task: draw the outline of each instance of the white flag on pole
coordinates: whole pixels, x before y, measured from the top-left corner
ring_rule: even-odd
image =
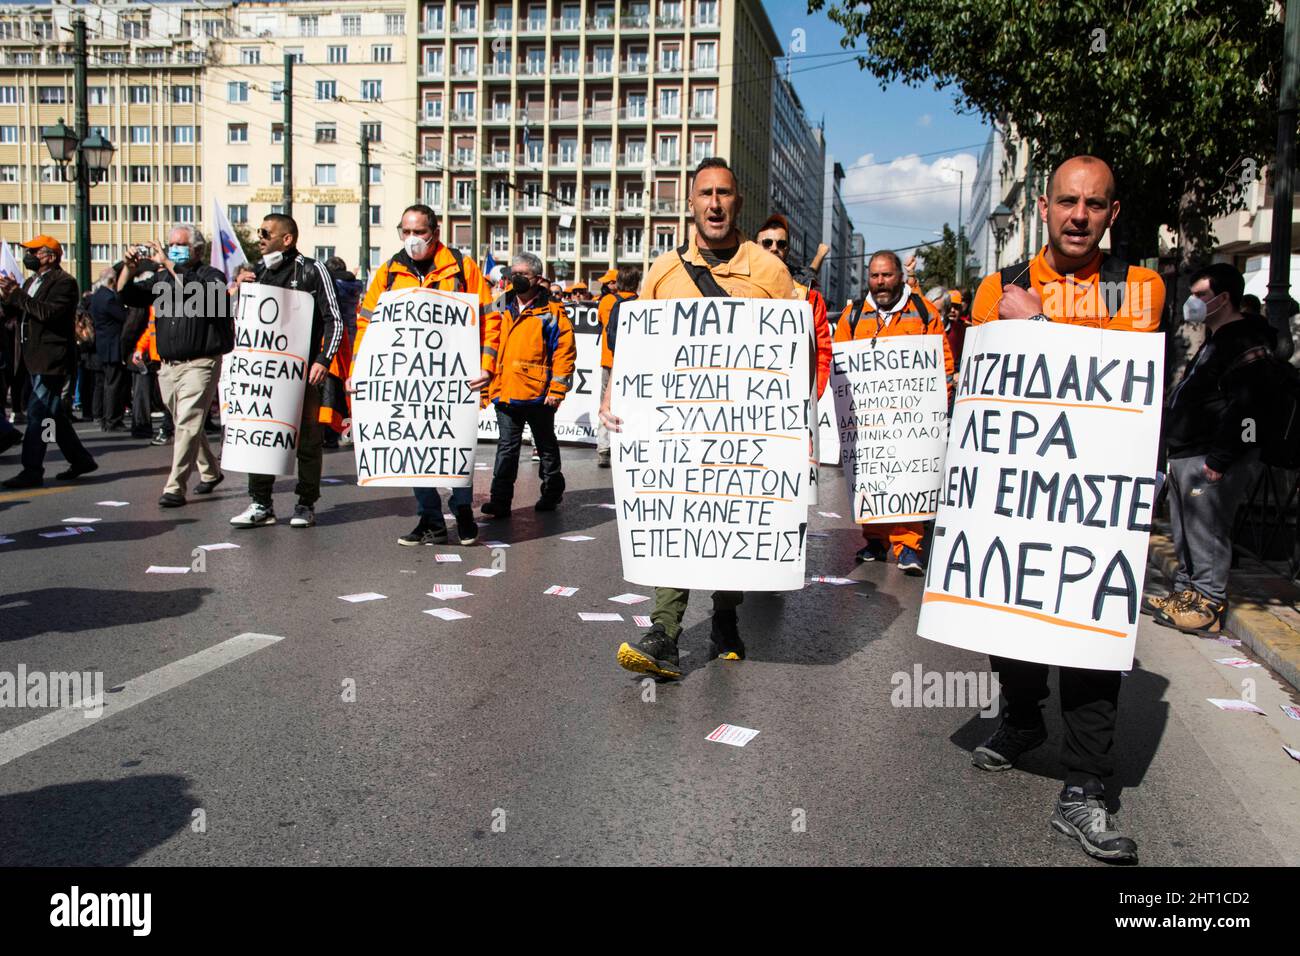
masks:
[[[229,281],[233,281],[240,266],[247,264],[247,259],[237,236],[231,225],[219,200],[213,197],[213,215],[214,233],[211,244],[210,263],[212,267],[222,271]]]

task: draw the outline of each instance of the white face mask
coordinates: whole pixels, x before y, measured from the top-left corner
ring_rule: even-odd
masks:
[[[1190,296],[1183,304],[1183,316],[1186,323],[1192,325],[1201,325],[1206,321],[1207,311],[1204,301],[1196,296]]]
[[[405,237],[404,242],[404,248],[410,258],[417,261],[423,259],[429,250],[430,244],[424,237],[417,235],[410,235]]]
[[[280,251],[274,251],[264,254],[262,261],[265,268],[276,268],[283,260],[284,254]]]

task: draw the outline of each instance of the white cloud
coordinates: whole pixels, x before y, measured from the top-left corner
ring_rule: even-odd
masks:
[[[919,116],[916,122],[918,126],[925,127],[929,127],[932,122],[932,116],[928,112]]]
[[[845,168],[846,176],[841,185],[841,192],[850,216],[856,223],[897,223],[897,229],[859,224],[855,229],[865,235],[869,247],[910,245],[935,238],[929,231],[940,231],[946,221],[956,230],[957,218],[959,173],[964,174],[963,215],[969,218],[969,201],[978,161],[972,152],[938,157],[928,162],[915,154],[898,158],[886,163],[876,163],[875,154],[867,153]]]

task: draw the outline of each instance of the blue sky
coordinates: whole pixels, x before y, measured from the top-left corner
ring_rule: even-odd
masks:
[[[945,221],[957,225],[958,169],[966,172],[963,209],[967,211],[975,166],[990,129],[980,116],[958,114],[952,92],[895,84],[882,90],[879,81],[858,67],[841,45],[842,30],[823,11],[809,15],[804,0],[762,0],[778,39],[789,49],[795,30],[803,29],[805,52],[792,58],[790,78],[812,123],[824,120],[828,151],[847,171],[842,191],[856,230],[864,234],[868,249],[901,247],[931,240]]]

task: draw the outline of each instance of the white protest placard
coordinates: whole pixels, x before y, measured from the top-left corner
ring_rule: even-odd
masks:
[[[611,411],[623,420],[622,431],[611,436],[618,527],[625,580],[640,585],[751,591],[795,590],[803,587],[809,470],[811,309],[805,301],[700,298],[626,301],[619,309],[618,347],[612,379]]]
[[[828,381],[827,387],[817,402],[817,442],[819,463],[825,465],[839,465],[841,459],[839,430],[837,426],[835,403],[833,392],[833,383]]]
[[[918,629],[920,636],[945,644],[1020,660],[1103,670],[1131,669],[1156,484],[1156,455],[1163,395],[1163,337],[1146,333],[1107,331],[1048,322],[998,321],[972,328],[966,338]]]
[[[859,524],[932,520],[936,510],[948,428],[946,375],[942,335],[897,335],[876,339],[834,343],[829,393],[833,395],[842,464],[854,521]]]
[[[558,441],[594,446],[597,442],[601,379],[600,356],[601,330],[596,303],[573,303],[563,305],[573,327],[576,354],[572,385],[555,414],[554,428]],[[495,409],[490,402],[482,411],[478,424],[478,438],[494,441],[500,438]]]
[[[295,475],[300,421],[307,382],[314,299],[305,291],[272,287],[257,283],[243,283],[236,304],[234,350],[223,359],[219,390],[224,429],[221,459],[223,468],[255,474]]]
[[[352,429],[359,486],[389,487],[472,487],[480,394],[467,386],[481,371],[479,303],[475,295],[424,288],[411,288],[387,291],[380,297],[364,335],[353,366]]]

